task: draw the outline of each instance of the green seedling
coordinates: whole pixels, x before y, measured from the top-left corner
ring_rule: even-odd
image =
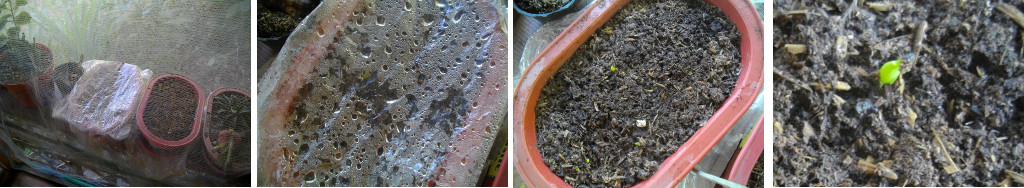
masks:
[[[617,71],[617,69],[614,65],[610,67],[610,70],[613,71]]]
[[[900,72],[901,60],[893,60],[895,61],[890,61],[886,63],[880,68],[879,73],[879,80],[881,85],[885,85],[894,83],[896,79],[900,76]]]
[[[635,142],[634,145],[639,146],[637,147],[641,146],[641,143],[640,142]]]
[[[587,163],[591,163],[590,162],[589,158],[587,158],[585,159]]]
[[[577,167],[575,167],[575,170],[578,172],[582,171]]]

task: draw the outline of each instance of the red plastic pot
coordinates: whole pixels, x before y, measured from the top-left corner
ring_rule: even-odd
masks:
[[[730,181],[741,184],[746,184],[754,167],[761,156],[764,148],[764,135],[763,122],[764,120],[763,115],[758,121],[754,128],[752,133],[748,136],[747,141],[743,147],[735,155],[723,174],[725,174],[725,178]]]
[[[214,138],[219,143],[225,143],[229,137],[228,130],[223,130],[218,133],[217,136],[213,138],[205,136],[205,133],[209,131],[210,127],[208,124],[203,127],[203,135],[202,139],[205,147],[206,154],[208,154],[207,160],[207,164],[211,165],[211,168],[218,173],[223,173],[223,167],[217,163],[219,156],[212,143]],[[250,98],[250,94],[246,91],[235,88],[224,87],[216,90],[211,93],[207,99],[207,100],[204,112],[204,122],[210,123],[209,118],[213,118],[210,114],[213,107],[213,98],[223,93],[232,92],[244,95],[246,98]],[[240,136],[236,134],[234,140],[234,144],[249,144],[247,143],[242,143]],[[245,153],[249,151],[241,151]]]
[[[26,107],[36,107],[34,88],[33,84],[30,84],[30,80],[25,82],[13,84],[4,83],[2,84],[20,104]],[[52,54],[49,48],[42,44],[35,43],[35,48],[44,50],[49,58],[45,59],[47,66],[46,71],[45,71],[31,80],[37,85],[41,85],[48,84],[51,79],[53,73]],[[2,53],[0,59],[6,59],[6,52]],[[4,63],[19,63],[17,62],[1,62]]]
[[[199,135],[203,111],[204,101],[202,89],[192,80],[180,75],[171,73],[165,73],[156,76],[148,85],[139,106],[136,111],[136,123],[143,136],[144,146],[148,145],[154,148],[142,147],[155,156],[160,157],[167,157],[166,152],[174,153],[181,152],[175,150],[192,142]],[[187,137],[179,140],[166,140],[153,134],[143,120],[145,115],[145,109],[149,102],[150,96],[155,85],[167,79],[177,79],[184,82],[193,90],[190,91],[195,94],[197,103],[191,131]],[[178,101],[161,101],[164,102],[180,102]],[[158,151],[155,154],[152,150]]]
[[[763,64],[764,42],[761,22],[753,6],[746,0],[706,0],[710,3],[722,10],[737,27],[742,36],[740,50],[742,54],[742,67],[737,83],[730,96],[709,120],[672,155],[661,163],[659,169],[648,179],[635,185],[635,187],[667,187],[674,186],[690,171],[696,166],[699,162],[743,115],[754,101],[763,84]],[[520,171],[524,180],[529,184],[536,187],[570,187],[544,164],[537,146],[537,140],[535,120],[535,109],[541,90],[558,69],[597,29],[601,27],[621,8],[631,0],[610,0],[596,2],[587,9],[543,50],[527,69],[516,89],[513,104],[514,114],[513,131],[516,166]]]

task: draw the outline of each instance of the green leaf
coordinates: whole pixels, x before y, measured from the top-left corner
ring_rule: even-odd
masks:
[[[16,0],[17,7],[18,6],[23,6],[27,4],[27,0]]]
[[[890,61],[886,63],[880,68],[879,73],[879,80],[881,85],[885,85],[894,83],[896,79],[900,76],[900,70],[901,60],[893,60],[895,61]]]
[[[24,12],[21,12],[17,14],[14,19],[15,24],[20,25],[24,25],[29,23],[31,19],[31,17],[28,13]]]
[[[9,14],[3,14],[1,15],[0,16],[0,23],[2,23],[6,25],[6,24],[11,16],[13,15]],[[0,28],[4,28],[2,27],[0,27]]]
[[[614,65],[610,67],[610,70],[613,71],[617,71],[617,69]]]
[[[7,35],[12,38],[19,38],[20,36],[20,28],[18,27],[12,27],[8,29]]]

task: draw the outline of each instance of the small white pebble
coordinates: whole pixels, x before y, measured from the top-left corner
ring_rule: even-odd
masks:
[[[645,127],[647,126],[646,121],[647,120],[637,120],[637,126],[640,127]]]

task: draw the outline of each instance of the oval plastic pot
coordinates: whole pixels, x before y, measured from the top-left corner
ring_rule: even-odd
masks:
[[[565,15],[571,11],[573,6],[579,4],[585,0],[569,0],[571,1],[551,12],[543,13],[533,13],[525,11],[520,8],[514,2],[513,5],[515,11],[519,13],[527,16],[532,17],[538,20],[547,21],[553,20],[561,17]],[[518,1],[520,0],[513,0]]]
[[[718,142],[749,108],[754,101],[763,84],[763,48],[764,42],[761,22],[753,6],[746,0],[709,0],[707,1],[723,11],[737,27],[741,35],[741,60],[742,68],[735,87],[728,98],[708,121],[669,157],[662,162],[658,170],[650,177],[633,187],[670,187],[678,183],[713,147]],[[631,1],[628,0],[610,0],[593,3],[532,61],[516,88],[513,104],[514,114],[514,128],[513,132],[515,152],[515,164],[526,183],[536,187],[570,187],[544,164],[538,149],[535,120],[535,108],[542,89],[550,78],[598,28],[602,27],[618,10]]]
[[[52,54],[49,48],[42,44],[35,43],[35,48],[44,50],[48,58],[44,60],[47,66],[45,71],[31,80],[35,84],[30,84],[30,81],[13,84],[4,83],[2,84],[22,106],[31,108],[36,106],[34,87],[38,85],[43,86],[49,84],[53,73]],[[1,62],[4,63],[19,63],[17,62]],[[0,56],[6,56],[6,54],[0,54]],[[0,57],[0,59],[7,59],[3,57]]]
[[[754,167],[761,156],[764,148],[764,133],[763,124],[764,118],[762,116],[755,126],[752,133],[748,136],[747,141],[729,164],[724,173],[727,180],[741,184],[746,184]]]
[[[215,150],[212,141],[216,140],[221,143],[229,136],[227,130],[219,131],[218,136],[212,138],[205,135],[212,128],[208,124],[213,116],[209,114],[213,108],[213,98],[224,93],[232,92],[244,95],[246,98],[250,98],[250,94],[246,91],[235,88],[223,87],[212,92],[207,99],[206,105],[204,109],[204,121],[207,125],[203,125],[202,135],[202,139],[205,147],[207,164],[211,165],[211,169],[218,173],[224,173],[223,167],[214,161],[219,161],[217,152]],[[241,138],[237,135],[233,135],[235,136],[236,143],[240,143]],[[241,143],[243,144],[249,144],[247,143]]]
[[[143,136],[144,141],[154,148],[142,147],[153,154],[151,150],[157,150],[157,153],[165,153],[161,150],[177,153],[177,149],[190,143],[199,135],[203,111],[204,101],[202,89],[192,80],[180,75],[172,73],[166,73],[155,76],[147,86],[140,105],[136,111],[136,123]],[[192,88],[191,92],[195,94],[197,103],[191,131],[187,137],[179,140],[166,140],[156,136],[151,132],[143,120],[145,115],[145,108],[149,103],[150,96],[155,85],[167,79],[177,79],[183,81]],[[158,102],[182,102],[180,101],[155,101]],[[153,156],[164,157],[167,155],[159,154]]]

